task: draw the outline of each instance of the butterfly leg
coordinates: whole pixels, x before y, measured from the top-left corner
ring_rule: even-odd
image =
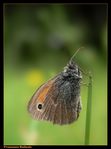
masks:
[[[81,82],[81,85],[84,85],[88,87],[88,84],[83,82]]]
[[[87,76],[92,76],[92,75],[91,71],[86,72],[79,66],[80,71]]]
[[[86,72],[79,66],[80,71],[84,74],[87,75],[89,75],[89,72]]]

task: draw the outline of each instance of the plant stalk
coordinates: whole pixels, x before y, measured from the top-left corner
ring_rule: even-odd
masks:
[[[88,89],[88,93],[87,106],[86,117],[86,121],[85,134],[85,145],[89,145],[90,139],[90,134],[91,120],[91,115],[92,101],[92,77],[90,74],[89,79]]]

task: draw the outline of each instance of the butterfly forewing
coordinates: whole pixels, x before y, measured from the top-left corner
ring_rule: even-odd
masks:
[[[50,80],[46,83],[42,85],[41,84],[41,88],[40,86],[39,88],[34,94],[30,100],[28,104],[28,110],[30,114],[31,112],[31,115],[35,118],[36,118],[39,117],[39,116],[41,112],[42,110],[43,112],[42,108],[40,111],[37,107],[37,105],[41,104],[43,107],[43,104],[46,98],[48,92],[51,87],[52,83],[53,85],[54,80],[50,79],[52,80]],[[34,113],[36,113],[36,117],[34,115]]]

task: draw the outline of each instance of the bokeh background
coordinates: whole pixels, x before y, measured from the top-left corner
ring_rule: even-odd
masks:
[[[7,145],[84,145],[85,133],[86,108],[87,100],[87,87],[83,85],[81,87],[81,94],[83,107],[79,118],[76,122],[66,126],[62,126],[54,125],[48,122],[40,122],[32,119],[27,111],[27,104],[36,89],[43,83],[61,71],[78,48],[84,46],[85,48],[80,50],[78,54],[76,55],[75,60],[84,71],[91,71],[93,75],[93,84],[92,105],[91,126],[90,145],[107,145],[107,5],[105,4],[4,4],[3,14],[4,18],[4,144]],[[88,84],[88,77],[83,75],[83,82]]]

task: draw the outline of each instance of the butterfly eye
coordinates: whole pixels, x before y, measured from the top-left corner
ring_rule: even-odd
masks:
[[[42,110],[43,106],[40,102],[38,105],[37,103],[37,108],[38,110]]]

